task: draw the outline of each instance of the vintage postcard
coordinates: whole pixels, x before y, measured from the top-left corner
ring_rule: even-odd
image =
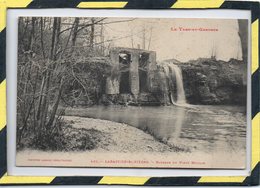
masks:
[[[145,168],[184,168],[245,169],[246,165],[247,74],[248,58],[248,21],[239,19],[144,18],[107,17],[20,17],[18,28],[17,109],[16,166],[94,167]]]

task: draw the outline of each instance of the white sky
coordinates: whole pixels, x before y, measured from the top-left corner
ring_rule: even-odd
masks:
[[[142,49],[143,30],[146,29],[146,49],[148,49],[151,34],[151,40],[149,50],[153,50],[157,52],[157,60],[171,59],[173,58],[182,61],[186,61],[203,57],[210,57],[214,48],[215,50],[216,58],[227,61],[231,58],[241,59],[242,56],[241,49],[240,39],[238,35],[238,24],[236,19],[189,19],[163,18],[159,19],[147,18],[140,18],[130,22],[123,22],[111,24],[104,24],[104,30],[105,40],[113,40],[111,46],[128,47],[132,47],[133,42],[133,47],[137,48],[138,43]],[[218,29],[218,32],[201,32],[197,31],[191,32],[171,31],[171,27],[180,28],[178,27],[189,28],[209,28]],[[123,20],[128,20],[132,18],[109,18],[104,22],[109,22]],[[133,38],[131,36],[133,32]]]

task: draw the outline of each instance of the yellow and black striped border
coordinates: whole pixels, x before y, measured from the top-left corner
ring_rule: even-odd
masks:
[[[259,2],[247,2],[216,0],[131,0],[127,0],[117,1],[119,0],[101,1],[95,0],[90,1],[84,0],[17,0],[0,0],[0,185],[94,185],[101,184],[106,185],[110,184],[115,185],[164,185],[162,186],[179,185],[191,186],[200,185],[259,185],[260,161],[260,123],[259,100],[259,51]],[[121,177],[99,176],[82,176],[60,177],[39,177],[17,176],[7,176],[7,153],[6,138],[7,134],[6,127],[6,73],[5,69],[6,65],[5,59],[6,25],[6,10],[9,8],[31,8],[35,9],[44,8],[81,8],[110,9],[114,8],[119,9],[202,9],[239,9],[251,11],[252,63],[251,71],[252,91],[252,145],[251,172],[250,176],[223,176],[211,177],[213,176],[193,177]]]

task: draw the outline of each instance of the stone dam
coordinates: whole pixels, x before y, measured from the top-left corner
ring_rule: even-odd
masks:
[[[247,70],[246,63],[239,60],[231,59],[227,62],[209,58],[201,58],[187,62],[180,62],[174,59],[158,62],[156,59],[156,52],[140,49],[115,47],[110,49],[109,57],[96,57],[88,58],[76,64],[75,69],[77,69],[76,73],[83,75],[83,79],[91,80],[91,87],[89,88],[88,95],[92,94],[94,97],[92,104],[99,104],[110,105],[114,104],[127,105],[147,105],[151,106],[160,105],[181,105],[186,103],[195,104],[225,104],[244,105],[246,101],[246,88]],[[89,95],[87,99],[83,97],[75,103],[82,106],[90,103],[86,101],[90,99]],[[68,88],[76,90],[75,85]]]

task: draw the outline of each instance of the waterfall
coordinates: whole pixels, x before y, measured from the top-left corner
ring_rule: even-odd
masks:
[[[181,69],[176,65],[172,63],[164,63],[162,66],[164,70],[167,80],[168,78],[168,83],[169,97],[172,104],[177,105],[185,105],[186,103],[185,90],[184,90],[182,73]],[[174,100],[173,93],[176,92],[176,100]],[[176,85],[176,91],[174,91],[173,86]]]
[[[182,71],[181,70],[177,65],[173,64],[169,64],[169,68],[175,73],[176,82],[177,90],[177,99],[176,103],[179,104],[186,104],[186,100],[184,88],[183,83]]]

